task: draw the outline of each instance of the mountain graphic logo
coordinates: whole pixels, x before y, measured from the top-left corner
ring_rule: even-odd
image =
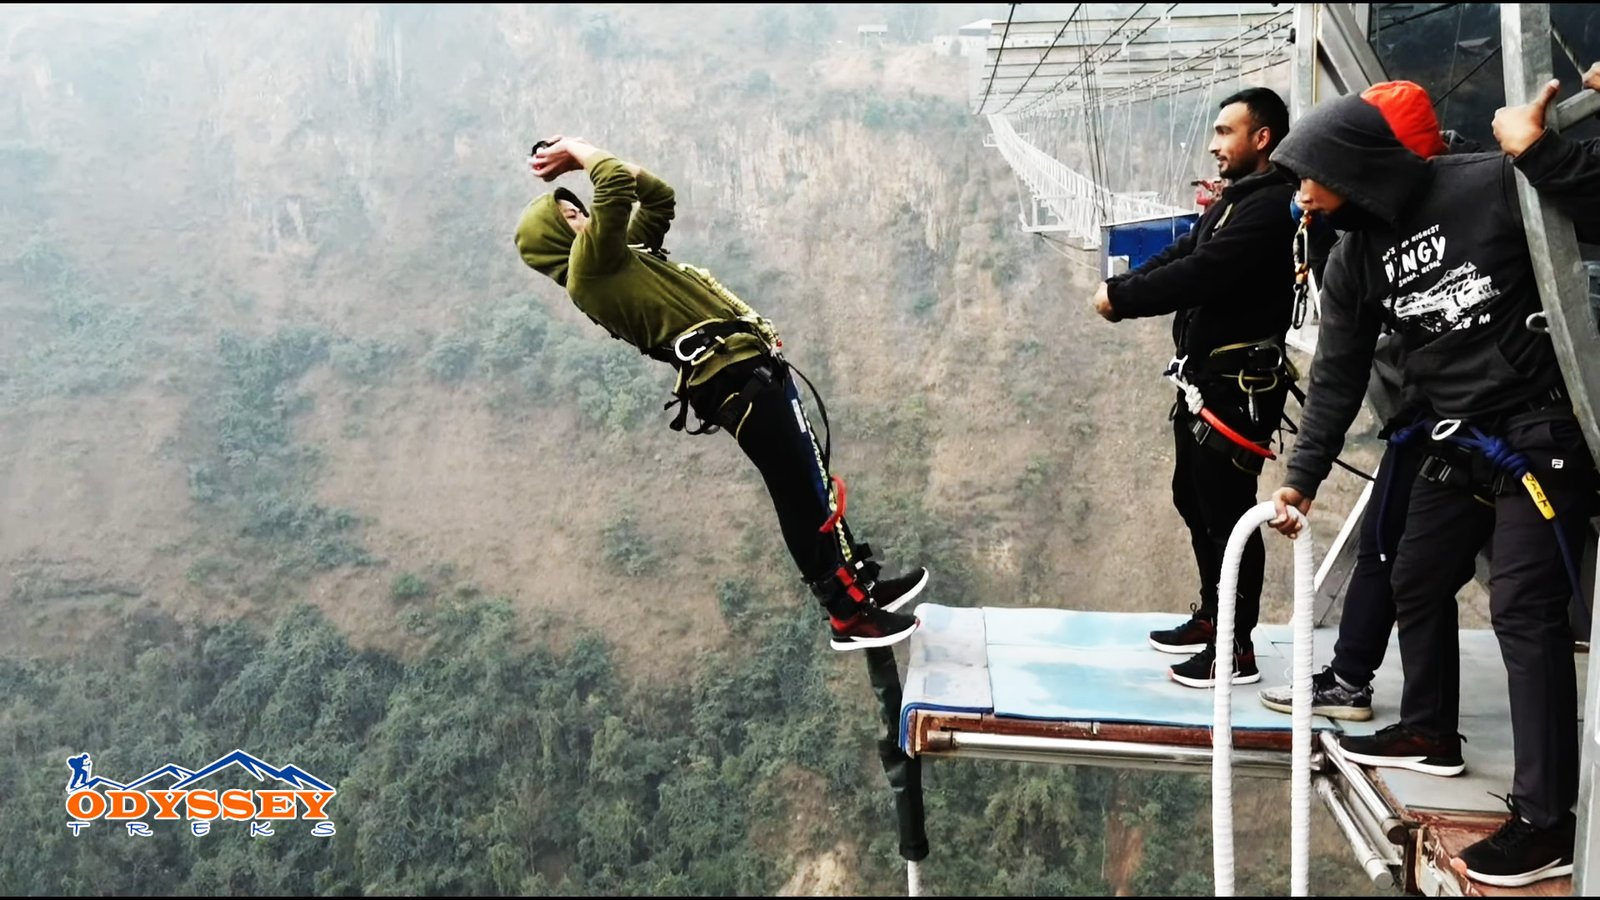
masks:
[[[172,763],[167,763],[127,783],[121,783],[102,777],[88,777],[92,764],[89,753],[67,759],[74,774],[67,787],[67,791],[88,790],[136,790],[164,778],[174,779],[167,787],[174,790],[187,789],[212,776],[232,767],[237,767],[262,782],[270,778],[294,788],[328,791],[334,790],[332,786],[295,765],[278,768],[242,750],[236,749],[197,771]]]
[[[1470,261],[1443,274],[1432,287],[1397,298],[1392,309],[1397,317],[1436,333],[1452,330],[1481,311],[1500,295],[1489,276],[1481,273]]]
[[[333,791],[332,786],[293,765],[281,769],[273,767],[249,753],[236,749],[196,772],[190,773],[172,787],[176,790],[185,789],[229,767],[238,766],[261,781],[271,778],[295,788]]]
[[[238,748],[196,769],[168,761],[125,783],[94,774],[91,755],[85,752],[65,759],[72,774],[66,787],[66,809],[74,836],[97,820],[126,825],[129,835],[149,836],[153,833],[144,819],[152,818],[156,823],[186,819],[196,837],[210,832],[213,821],[248,822],[251,836],[271,835],[273,825],[298,819],[314,824],[311,833],[322,838],[335,834],[325,808],[337,792],[331,784],[296,765],[277,766]],[[254,782],[248,789],[239,784]]]

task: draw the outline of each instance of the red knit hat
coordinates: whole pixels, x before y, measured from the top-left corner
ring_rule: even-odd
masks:
[[[1366,101],[1379,109],[1397,138],[1405,147],[1425,159],[1442,154],[1447,150],[1429,95],[1423,87],[1410,81],[1391,81],[1374,85],[1359,95]]]

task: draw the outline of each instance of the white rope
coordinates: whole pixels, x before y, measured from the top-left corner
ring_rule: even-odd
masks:
[[[1245,544],[1260,526],[1277,516],[1273,501],[1258,504],[1242,516],[1231,533],[1222,564],[1218,598],[1213,726],[1213,821],[1214,873],[1216,896],[1234,896],[1234,845],[1233,841],[1231,693],[1234,655],[1233,646],[1238,574]],[[1309,896],[1309,839],[1310,801],[1312,622],[1314,602],[1313,580],[1315,571],[1311,541],[1302,513],[1290,506],[1289,515],[1301,523],[1301,532],[1295,543],[1295,590],[1293,620],[1291,831],[1291,896]]]
[[[1183,376],[1188,356],[1172,358],[1169,363],[1167,379],[1177,386],[1183,391],[1187,408],[1190,414],[1194,416],[1199,416],[1204,403],[1203,397],[1199,389],[1185,380]]]

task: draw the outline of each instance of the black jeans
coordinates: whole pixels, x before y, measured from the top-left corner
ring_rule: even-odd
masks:
[[[1511,795],[1523,817],[1545,829],[1557,823],[1577,800],[1579,759],[1574,651],[1567,610],[1573,589],[1555,532],[1519,483],[1497,497],[1491,508],[1466,490],[1418,478],[1412,490],[1409,512],[1393,566],[1392,582],[1404,676],[1401,722],[1422,735],[1439,740],[1458,732],[1460,668],[1456,593],[1474,573],[1476,553],[1492,539],[1491,618],[1507,671],[1515,766]],[[1580,553],[1593,498],[1593,463],[1576,422],[1571,419],[1503,429],[1501,436],[1524,455],[1552,505],[1572,553]]]
[[[785,543],[803,578],[809,582],[828,576],[845,563],[855,560],[856,548],[843,516],[830,532],[819,531],[837,507],[838,500],[818,442],[804,411],[799,391],[787,368],[763,356],[730,364],[706,382],[690,391],[690,402],[701,421],[712,421],[725,403],[737,403],[737,397],[757,369],[766,365],[775,377],[754,398],[742,425],[726,428],[761,473],[774,506]]]
[[[1397,620],[1390,577],[1395,551],[1404,529],[1413,485],[1422,454],[1415,446],[1403,447],[1387,445],[1374,478],[1374,485],[1360,525],[1357,563],[1347,586],[1332,663],[1333,670],[1344,682],[1358,687],[1370,685],[1386,654],[1389,633]]]
[[[1196,616],[1216,621],[1218,582],[1228,539],[1239,518],[1259,501],[1256,496],[1259,474],[1239,467],[1231,457],[1198,444],[1188,426],[1191,420],[1180,392],[1174,421],[1175,461],[1172,483],[1173,503],[1188,528],[1201,580],[1201,603]],[[1287,391],[1281,387],[1269,393],[1257,393],[1255,421],[1250,419],[1244,396],[1235,390],[1227,389],[1206,392],[1206,406],[1231,427],[1251,440],[1266,440],[1274,434],[1280,422]],[[1264,545],[1259,531],[1251,536],[1243,552],[1236,593],[1235,639],[1241,650],[1253,649],[1251,633],[1258,622],[1264,563]]]

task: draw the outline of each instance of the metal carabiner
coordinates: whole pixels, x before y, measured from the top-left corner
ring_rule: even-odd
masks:
[[[1432,439],[1436,441],[1445,441],[1454,435],[1459,429],[1462,423],[1460,419],[1445,419],[1437,423],[1432,430],[1431,435]]]
[[[1277,358],[1274,364],[1270,367],[1274,373],[1275,378],[1278,371],[1282,370],[1287,360],[1283,347],[1275,343],[1270,345],[1272,350],[1277,354]]]
[[[1540,311],[1529,314],[1526,318],[1524,324],[1526,329],[1532,332],[1546,334],[1549,332],[1548,318],[1546,312]]]
[[[696,357],[703,358],[703,354],[710,349],[710,343],[701,348],[692,356],[686,356],[682,349],[682,345],[685,340],[700,334],[700,330],[696,329],[681,335],[673,341],[673,352],[676,358],[687,365],[696,365]]]

